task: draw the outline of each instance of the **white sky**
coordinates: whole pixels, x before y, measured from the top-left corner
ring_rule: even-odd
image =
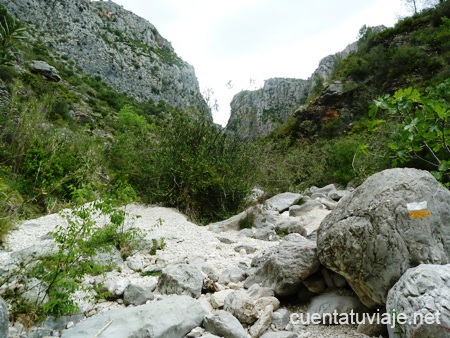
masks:
[[[356,40],[359,30],[363,25],[374,26],[378,25],[393,26],[404,7],[402,0],[221,0],[113,0],[125,8],[146,19],[154,25],[163,37],[171,42],[177,54],[184,60],[194,66],[202,93],[209,88],[214,91],[213,98],[218,101],[219,109],[213,113],[214,122],[226,125],[230,109],[229,104],[233,96],[242,89],[255,89],[262,86],[264,80],[274,77],[299,78],[306,79],[311,76],[322,58],[342,50],[350,43]],[[234,86],[230,89],[227,85],[230,80]]]

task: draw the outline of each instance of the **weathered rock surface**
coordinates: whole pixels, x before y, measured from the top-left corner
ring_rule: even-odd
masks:
[[[204,276],[201,271],[192,265],[184,264],[174,264],[165,268],[158,281],[157,290],[163,294],[168,294],[187,295],[196,298],[200,297],[203,284]]]
[[[343,296],[336,292],[328,292],[313,298],[308,308],[307,312],[312,315],[313,314],[320,314],[324,320],[324,324],[339,324],[339,321],[333,323],[334,317],[328,318],[325,314],[332,314],[335,312],[338,314],[348,314],[352,313],[359,314],[367,313],[368,309],[354,296]],[[339,319],[339,316],[336,317]]]
[[[265,80],[263,88],[253,91],[243,91],[235,95],[230,103],[231,111],[231,115],[226,128],[235,132],[241,139],[251,139],[257,136],[267,135],[271,130],[285,122],[287,118],[300,104],[304,103],[308,95],[307,91],[308,81],[299,79],[277,78]]]
[[[248,213],[252,211],[250,210],[246,210],[225,220],[209,224],[208,226],[209,230],[215,233],[225,232],[226,231],[239,230],[239,222],[248,216]]]
[[[316,252],[316,244],[296,233],[286,236],[280,244],[261,254],[256,256],[252,261],[252,265],[253,269],[249,271],[249,275],[244,284],[247,287],[256,284],[270,288],[279,296],[287,296],[296,294],[303,280],[315,272],[319,267],[319,262]]]
[[[442,265],[423,264],[406,271],[388,293],[386,306],[388,314],[395,310],[397,314],[403,313],[407,318],[399,319],[398,325],[401,330],[396,330],[388,326],[389,333],[389,337],[440,338],[449,337],[450,333],[450,264]],[[419,318],[424,318],[426,322],[420,323]],[[405,319],[405,324],[399,321]]]
[[[281,331],[279,332],[267,332],[262,335],[261,338],[298,338],[300,337],[299,334],[293,332]]]
[[[222,284],[228,284],[228,283],[232,282],[236,283],[244,280],[247,276],[246,272],[240,268],[233,266],[229,266],[231,267],[227,267],[224,271],[223,270],[219,278],[218,282]]]
[[[30,72],[43,75],[46,78],[51,81],[57,82],[61,81],[61,76],[60,78],[59,73],[56,68],[48,64],[47,62],[43,61],[35,60],[30,63]]]
[[[329,55],[321,60],[318,67],[308,80],[296,79],[273,78],[265,81],[263,88],[252,91],[242,91],[235,95],[231,103],[231,115],[226,128],[235,132],[241,139],[253,139],[253,138],[266,135],[286,121],[288,117],[294,113],[298,107],[304,104],[309,95],[314,91],[318,84],[327,85],[331,78],[335,63],[346,56],[357,48],[357,41],[346,47],[344,50],[333,55]],[[342,93],[343,89],[341,85],[329,86],[326,97]]]
[[[212,314],[206,315],[204,319],[203,324],[206,330],[216,335],[226,338],[248,338],[249,336],[237,318],[227,311],[220,310]]]
[[[225,298],[224,309],[234,315],[241,323],[252,324],[257,321],[260,311],[264,310],[268,305],[272,305],[273,311],[278,309],[280,305],[279,300],[273,296],[273,291],[267,288],[262,288],[257,285],[253,285],[249,290],[237,290],[231,293]]]
[[[172,296],[162,300],[148,304],[134,307],[130,307],[106,312],[96,316],[91,317],[69,329],[63,331],[61,337],[68,338],[99,337],[97,338],[116,337],[128,338],[137,337],[170,338],[178,338],[182,337],[201,324],[206,313],[196,300],[187,296]]]
[[[154,299],[154,296],[152,292],[148,289],[138,285],[132,284],[130,284],[125,290],[123,296],[123,300],[125,305],[140,305],[144,304],[148,301]]]
[[[265,204],[268,209],[277,210],[275,211],[281,212],[288,209],[291,206],[297,203],[302,197],[302,195],[297,193],[286,192],[284,193],[273,196],[265,201]]]
[[[14,0],[2,2],[13,15],[30,25],[32,31],[48,46],[52,48],[63,57],[73,60],[84,72],[92,76],[97,76],[117,91],[125,93],[140,101],[164,102],[174,107],[184,110],[193,108],[210,116],[209,109],[201,94],[193,67],[181,59],[175,52],[169,41],[160,35],[155,26],[111,1],[89,1],[85,0],[59,1]]]
[[[269,328],[272,321],[273,309],[273,305],[269,304],[262,310],[259,314],[258,320],[251,326],[249,332],[251,337],[253,338],[257,338],[259,337]]]
[[[450,217],[450,191],[441,186],[429,172],[409,168],[385,170],[370,177],[349,195],[341,199],[338,205],[322,222],[318,231],[317,243],[319,259],[323,265],[345,277],[362,302],[370,308],[385,304],[388,291],[406,270],[422,263],[439,264],[447,264],[450,260],[450,229],[447,224]],[[427,205],[426,210],[416,212],[408,210],[414,207],[414,202],[422,202]]]

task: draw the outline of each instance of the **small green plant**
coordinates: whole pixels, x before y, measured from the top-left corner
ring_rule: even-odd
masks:
[[[31,304],[16,293],[9,292],[10,302],[13,306],[12,311],[12,317],[17,318],[24,315],[23,311],[30,311],[29,315],[36,320],[49,315],[57,317],[76,313],[78,309],[77,305],[71,296],[74,292],[83,288],[81,281],[86,274],[95,275],[102,274],[108,267],[105,263],[101,263],[94,258],[100,252],[110,251],[112,247],[116,247],[120,250],[132,247],[139,240],[143,240],[140,232],[133,228],[125,225],[126,210],[115,207],[112,200],[106,200],[85,204],[63,213],[67,223],[58,225],[52,234],[56,244],[56,251],[24,265],[12,274],[19,275],[39,280],[39,291],[36,300]],[[74,192],[76,199],[83,200],[83,193]],[[108,220],[105,225],[98,224],[99,218]]]
[[[2,243],[6,235],[12,230],[19,215],[19,209],[23,203],[23,199],[21,195],[10,187],[5,180],[0,177],[0,244]]]
[[[161,227],[164,223],[164,219],[160,218],[158,218],[155,224],[155,227]]]
[[[249,229],[253,227],[256,216],[255,215],[253,212],[247,212],[245,217],[240,220],[239,221],[238,223],[239,229]]]
[[[156,255],[158,249],[159,250],[164,250],[164,249],[166,246],[165,238],[163,237],[162,236],[158,242],[158,239],[153,238],[152,241],[152,246],[149,252],[150,255]]]
[[[15,58],[13,52],[16,45],[19,41],[25,39],[25,28],[18,22],[14,18],[9,15],[3,7],[0,7],[0,65],[12,65]]]

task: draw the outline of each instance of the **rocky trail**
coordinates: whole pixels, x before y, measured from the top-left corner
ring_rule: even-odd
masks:
[[[312,189],[303,195],[288,193],[278,195],[227,220],[207,226],[197,226],[176,210],[155,206],[127,205],[127,226],[142,229],[149,244],[154,240],[165,244],[152,255],[146,250],[136,251],[123,262],[119,254],[111,254],[107,259],[113,262],[114,269],[102,275],[86,277],[82,283],[89,291],[102,282],[113,298],[95,300],[94,291],[75,294],[81,314],[56,320],[49,319],[39,326],[27,330],[19,323],[9,323],[9,338],[61,336],[65,338],[80,337],[253,337],[273,338],[326,337],[387,337],[386,325],[378,326],[350,325],[342,322],[338,325],[308,324],[293,320],[308,313],[355,312],[364,313],[370,311],[358,299],[366,300],[365,295],[356,296],[344,277],[321,265],[317,258],[316,243],[325,242],[327,234],[320,231],[317,240],[317,229],[328,226],[326,220],[340,213],[340,206],[362,191],[338,190],[333,186]],[[8,236],[4,251],[0,251],[0,274],[4,276],[18,258],[37,256],[54,246],[53,239],[47,234],[66,221],[59,215],[55,214],[24,222]],[[238,223],[250,213],[254,214],[253,227],[241,230]],[[13,285],[6,283],[0,287],[0,294]],[[444,282],[443,291],[447,300],[450,295]],[[399,299],[390,297],[388,301],[392,303]],[[406,283],[405,289],[411,290],[411,285]],[[445,301],[440,309],[445,311]]]

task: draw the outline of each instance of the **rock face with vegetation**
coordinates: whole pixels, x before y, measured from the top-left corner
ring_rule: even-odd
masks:
[[[308,80],[299,79],[273,78],[265,81],[262,88],[252,91],[247,90],[240,92],[234,96],[231,105],[231,114],[227,125],[227,129],[233,131],[242,139],[253,139],[260,136],[265,136],[286,122],[287,118],[295,112],[299,107],[305,103],[310,95],[318,95],[331,78],[337,64],[351,52],[357,49],[357,43],[355,42],[346,47],[343,51],[337,53],[326,57],[321,60],[318,67]]]
[[[253,91],[243,91],[234,96],[230,104],[231,108],[231,115],[226,128],[233,131],[242,139],[251,139],[260,136],[267,135],[271,130],[285,122],[288,116],[301,104],[305,102],[307,95],[307,90],[308,82],[304,80],[279,78],[274,78],[265,81],[263,88]]]
[[[171,106],[185,110],[189,108],[206,113],[209,109],[201,95],[193,67],[181,59],[175,52],[169,41],[163,38],[152,24],[125,9],[111,1],[97,1],[75,0],[27,1],[23,0],[5,1],[1,2],[15,16],[22,21],[27,23],[45,44],[59,53],[61,57],[71,60],[86,73],[103,81],[118,91],[126,94],[142,102],[165,102]]]

